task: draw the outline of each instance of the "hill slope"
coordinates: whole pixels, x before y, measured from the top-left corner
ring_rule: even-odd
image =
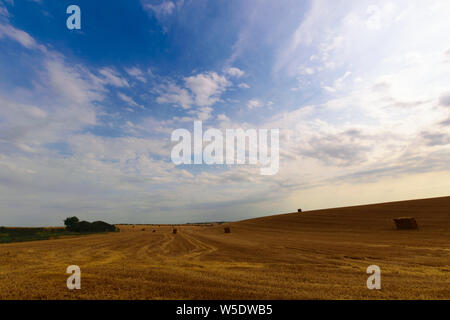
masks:
[[[234,299],[450,299],[450,197],[441,198],[322,210],[272,216],[230,223],[231,233],[225,235],[223,225],[209,226],[177,226],[178,233],[173,235],[171,226],[120,226],[122,232],[81,237],[22,243],[0,244],[0,299]],[[70,291],[66,288],[66,267],[75,264],[82,269],[82,290]],[[396,231],[391,218],[398,216],[414,216],[419,224],[419,230]],[[368,290],[366,268],[374,264],[381,268],[382,290]]]

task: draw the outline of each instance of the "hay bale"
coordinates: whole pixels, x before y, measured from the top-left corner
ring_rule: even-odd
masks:
[[[298,211],[298,213],[302,213],[302,209],[299,208]]]
[[[177,229],[175,227],[173,230],[173,234],[177,234]]]
[[[395,223],[398,230],[403,230],[418,229],[418,225],[414,217],[400,217],[398,218],[393,219]]]
[[[224,232],[227,233],[231,233],[230,227],[224,227]]]
[[[143,228],[142,231],[145,231],[145,228]]]
[[[155,230],[151,231],[154,233],[157,231]]]

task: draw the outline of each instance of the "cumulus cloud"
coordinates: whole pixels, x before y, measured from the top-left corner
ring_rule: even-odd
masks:
[[[185,89],[180,87],[173,83],[169,83],[169,84],[161,86],[159,90],[159,95],[156,100],[159,103],[166,103],[178,105],[182,107],[183,109],[187,109],[191,108],[191,107],[194,102],[194,100],[189,92]]]
[[[184,78],[184,87],[171,83],[161,86],[157,100],[158,103],[167,103],[176,104],[185,109],[189,109],[194,105],[200,107],[208,107],[219,101],[221,95],[231,84],[225,77],[214,72],[207,72]]]
[[[252,109],[261,107],[263,105],[260,100],[254,99],[252,99],[248,101],[247,105],[248,109]]]
[[[205,121],[211,118],[211,114],[213,110],[211,107],[204,106],[206,107],[201,107],[195,110],[191,110],[187,112],[195,116],[191,119],[191,121],[198,120]]]
[[[103,113],[102,104],[109,91],[108,86],[127,87],[127,83],[113,68],[103,68],[97,74],[78,64],[71,63],[55,52],[47,52],[39,62],[39,73],[31,88],[6,93],[0,89],[0,199],[3,205],[2,212],[8,212],[2,219],[4,224],[25,224],[29,225],[54,224],[71,214],[82,214],[86,218],[94,218],[109,220],[136,219],[136,222],[149,219],[148,212],[164,212],[163,217],[169,211],[158,208],[184,206],[192,201],[192,196],[184,188],[192,182],[193,174],[175,167],[169,160],[171,147],[168,140],[170,130],[164,122],[143,120],[139,123],[126,122],[128,135],[132,132],[143,136],[102,137],[82,132],[93,126],[102,125],[99,120]],[[192,111],[192,116],[205,119],[211,116],[212,108],[204,106]],[[183,185],[175,197],[164,191],[161,185]],[[132,105],[138,105],[132,98],[123,93],[117,93],[119,98]],[[200,96],[202,85],[192,81],[192,89]],[[12,218],[27,214],[27,223]],[[164,138],[147,136],[156,132],[164,134]],[[206,86],[207,93],[216,94],[220,89],[210,89]],[[133,206],[132,217],[124,215]],[[211,75],[211,79],[221,81]],[[39,50],[36,46],[30,49]]]
[[[222,121],[230,121],[230,119],[224,114],[218,114],[217,116],[217,120]]]
[[[231,67],[226,70],[226,73],[232,77],[240,78],[241,77],[245,74],[244,71],[243,71],[238,68],[234,67]]]
[[[223,76],[221,76],[214,72],[200,74],[185,78],[185,85],[193,94],[195,103],[199,106],[210,106],[219,100],[220,96],[226,89],[226,88],[232,84]]]

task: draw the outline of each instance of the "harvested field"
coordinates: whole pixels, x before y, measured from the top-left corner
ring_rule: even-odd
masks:
[[[177,234],[173,234],[173,226],[144,226],[120,225],[121,232],[40,241],[0,244],[0,299],[450,299],[450,197],[441,198],[312,211],[304,211],[300,216],[297,212],[230,223],[232,233],[226,234],[223,226],[177,226]],[[82,275],[81,290],[69,291],[66,286],[66,268],[70,265],[80,265]],[[370,265],[377,265],[381,268],[382,290],[367,290],[366,285],[366,268]],[[420,226],[419,230],[396,230],[393,217],[414,216]]]

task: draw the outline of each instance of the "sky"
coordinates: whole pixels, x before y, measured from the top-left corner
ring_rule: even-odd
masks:
[[[267,1],[259,0],[183,0],[72,1],[28,0],[0,0],[0,226],[35,226],[62,225],[63,219],[73,215],[90,221],[103,220],[112,223],[174,223],[237,220],[291,211],[450,195],[450,2],[445,0],[370,1],[364,0]],[[192,129],[195,120],[202,120],[204,128],[280,129],[280,161],[278,174],[261,176],[257,165],[175,165],[170,158],[172,148],[171,133],[178,128]],[[81,8],[81,30],[66,28],[67,7],[74,4]]]

